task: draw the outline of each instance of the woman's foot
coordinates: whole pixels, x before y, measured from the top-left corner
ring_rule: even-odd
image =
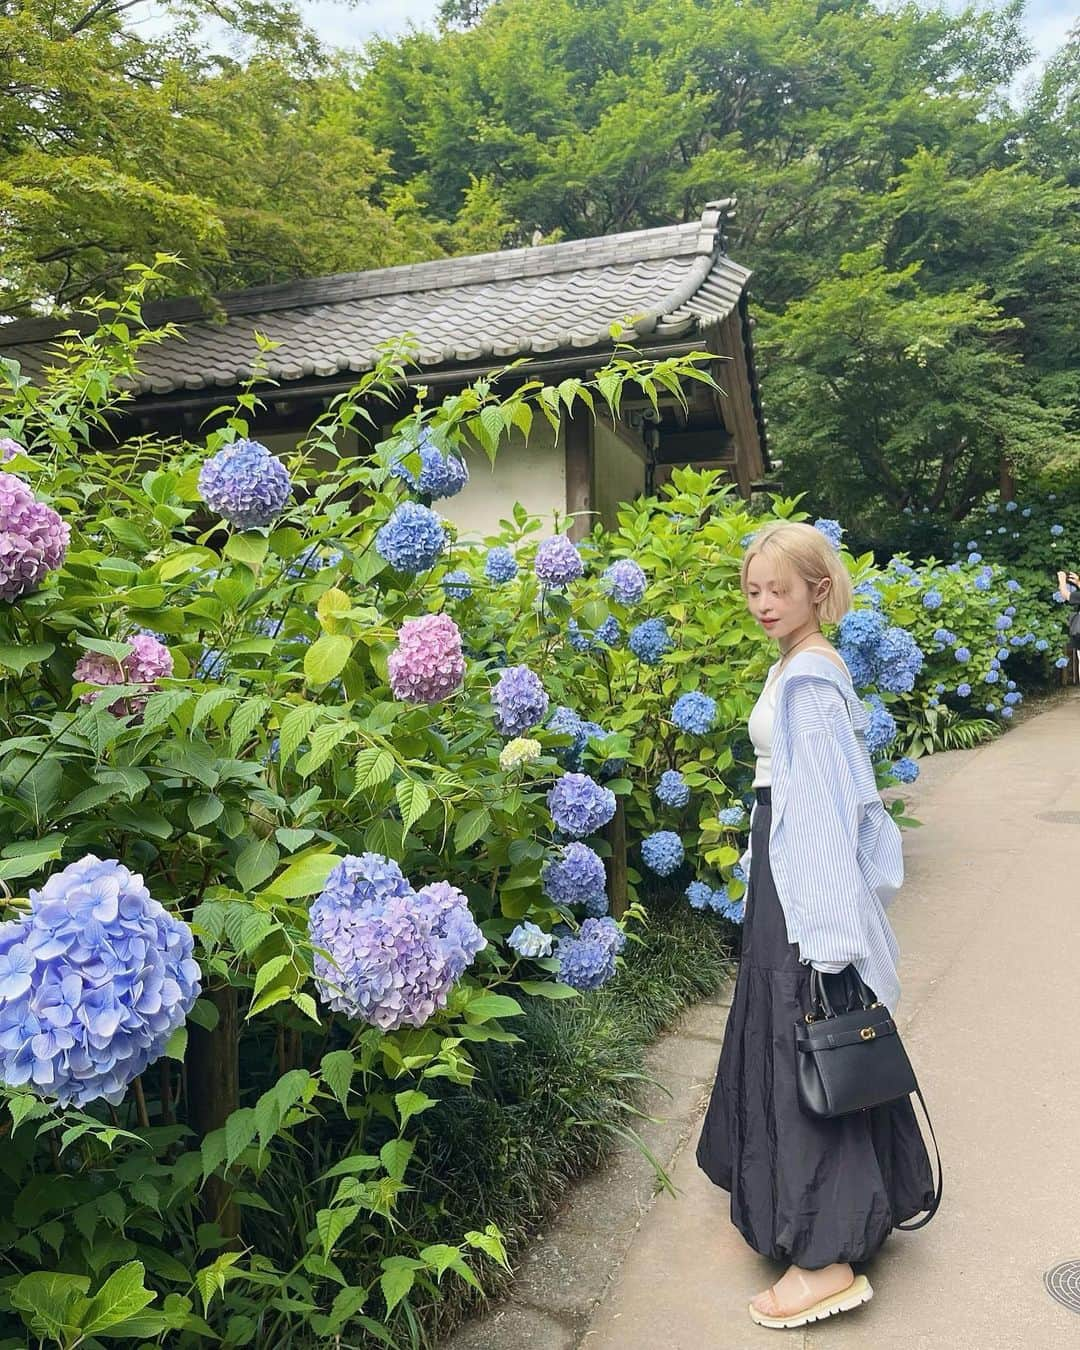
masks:
[[[823,1269],[808,1270],[792,1265],[775,1285],[759,1294],[751,1302],[752,1306],[767,1317],[789,1317],[804,1311],[820,1301],[849,1287],[854,1279],[853,1269],[849,1263],[835,1263]]]

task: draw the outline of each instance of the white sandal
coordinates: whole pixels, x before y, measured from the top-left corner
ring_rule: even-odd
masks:
[[[751,1319],[759,1325],[772,1328],[795,1328],[849,1310],[869,1301],[873,1296],[873,1290],[866,1276],[861,1274],[855,1276],[851,1284],[843,1290],[830,1295],[802,1311],[784,1316],[769,1316],[760,1312],[752,1303],[747,1304]],[[774,1286],[770,1286],[773,1298],[779,1304]]]

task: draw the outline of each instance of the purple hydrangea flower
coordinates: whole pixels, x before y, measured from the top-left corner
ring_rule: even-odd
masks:
[[[584,569],[584,563],[574,543],[565,535],[559,534],[543,540],[538,548],[534,565],[535,574],[544,585],[553,588],[561,588],[582,576]]]
[[[2,437],[0,440],[0,462],[5,462],[15,456],[16,454],[25,453],[25,447],[19,442],[9,437]]]
[[[549,956],[552,950],[553,938],[532,921],[523,921],[514,928],[507,940],[507,945],[523,956],[532,958]]]
[[[657,665],[665,654],[671,651],[674,645],[663,621],[657,618],[651,618],[640,623],[631,630],[628,637],[628,645],[635,656],[646,665]]]
[[[99,1099],[118,1105],[130,1083],[163,1054],[170,1036],[183,1023],[199,995],[201,972],[193,957],[193,937],[188,924],[168,913],[150,894],[140,877],[118,862],[88,855],[51,876],[40,890],[30,890],[30,911],[19,920],[0,925],[0,1078],[12,1087],[25,1085],[65,1106],[83,1107]]]
[[[91,704],[101,695],[101,687],[118,684],[148,684],[150,688],[145,695],[138,695],[129,699],[121,698],[109,705],[109,711],[115,715],[140,714],[145,707],[149,692],[158,687],[157,681],[173,674],[173,659],[169,650],[155,636],[145,633],[137,633],[129,639],[129,653],[119,660],[105,654],[91,651],[82,656],[74,667],[73,676],[75,681],[93,684],[100,687],[84,692],[80,697],[81,702]]]
[[[681,773],[675,770],[668,770],[663,773],[655,790],[656,797],[665,805],[675,808],[681,808],[686,806],[690,799],[690,790]]]
[[[398,573],[417,574],[432,567],[443,551],[446,541],[446,532],[440,517],[428,507],[412,502],[404,502],[397,506],[387,522],[378,531],[376,537],[376,550]]]
[[[10,602],[37,587],[49,571],[54,570],[63,562],[70,539],[70,527],[52,508],[36,500],[30,489],[16,476],[0,472],[0,599]]]
[[[837,519],[819,518],[813,522],[814,526],[830,543],[835,550],[839,551],[841,547],[841,539],[844,528]]]
[[[496,709],[496,719],[499,730],[505,736],[512,737],[519,736],[542,720],[549,706],[548,696],[539,677],[525,665],[503,668],[491,695]]]
[[[468,469],[463,459],[453,454],[444,455],[432,441],[429,429],[425,427],[421,431],[415,451],[419,456],[421,463],[419,477],[404,464],[404,456],[410,454],[410,448],[403,451],[403,457],[398,459],[391,467],[391,473],[406,482],[410,488],[432,499],[448,498],[460,492],[470,479]]]
[[[555,826],[565,836],[580,839],[594,833],[611,820],[615,813],[616,800],[613,792],[583,773],[567,773],[548,791],[547,802]]]
[[[471,914],[465,896],[448,882],[435,882],[415,894],[395,863],[381,855],[369,853],[342,859],[309,912],[309,936],[315,949],[314,968],[319,995],[332,1009],[386,1030],[423,1025],[437,1009],[445,1007],[451,987],[486,942]]]
[[[280,516],[292,494],[292,484],[285,466],[262,444],[254,440],[240,439],[226,446],[202,464],[198,479],[198,489],[209,508],[238,529],[245,529],[269,525]]]
[[[685,854],[682,842],[678,834],[673,831],[661,830],[647,836],[641,842],[642,861],[657,875],[667,876],[676,871],[683,861]]]
[[[672,722],[686,733],[700,735],[706,734],[713,726],[717,712],[715,700],[699,691],[692,691],[682,695],[676,700],[671,713]]]
[[[631,559],[620,559],[609,566],[604,572],[601,584],[617,602],[628,606],[638,603],[643,597],[647,588],[647,578],[640,565]]]
[[[502,546],[497,546],[490,549],[486,556],[484,566],[484,575],[492,582],[497,585],[502,585],[514,579],[518,572],[518,565],[509,548]]]
[[[459,629],[447,614],[429,614],[403,622],[398,634],[398,646],[387,658],[389,681],[394,697],[410,703],[436,703],[449,697],[462,686],[466,669]]]
[[[588,846],[579,842],[572,842],[547,861],[543,867],[542,880],[545,894],[557,903],[565,905],[599,903],[602,914],[607,908],[605,868],[602,859]]]

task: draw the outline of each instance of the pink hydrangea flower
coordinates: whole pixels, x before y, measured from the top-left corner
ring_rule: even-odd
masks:
[[[131,651],[121,659],[97,652],[88,652],[77,663],[73,672],[75,680],[104,687],[109,685],[145,683],[155,689],[160,678],[170,676],[173,671],[173,659],[170,651],[154,635],[141,633],[133,636],[129,641]],[[140,714],[145,706],[147,695],[139,695],[128,699],[120,698],[110,705],[109,711],[115,715]],[[92,703],[100,696],[101,688],[84,692],[79,698],[82,703]]]
[[[70,528],[53,509],[35,499],[29,487],[13,475],[0,472],[0,599],[13,601],[23,594],[36,588],[47,573],[62,564],[70,538]]]
[[[388,669],[391,688],[396,698],[412,703],[434,703],[449,697],[461,687],[465,672],[460,633],[454,621],[447,614],[429,614],[403,622],[398,635],[398,647],[388,656]]]

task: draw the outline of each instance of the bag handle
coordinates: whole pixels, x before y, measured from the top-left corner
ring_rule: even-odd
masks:
[[[940,1204],[942,1193],[943,1179],[940,1156],[932,1123],[920,1088],[916,1085],[916,1092],[922,1105],[931,1133],[934,1144],[938,1170],[938,1178],[934,1197],[924,1216],[916,1221],[894,1224],[895,1228],[905,1231],[912,1231],[922,1227],[932,1219]]]

